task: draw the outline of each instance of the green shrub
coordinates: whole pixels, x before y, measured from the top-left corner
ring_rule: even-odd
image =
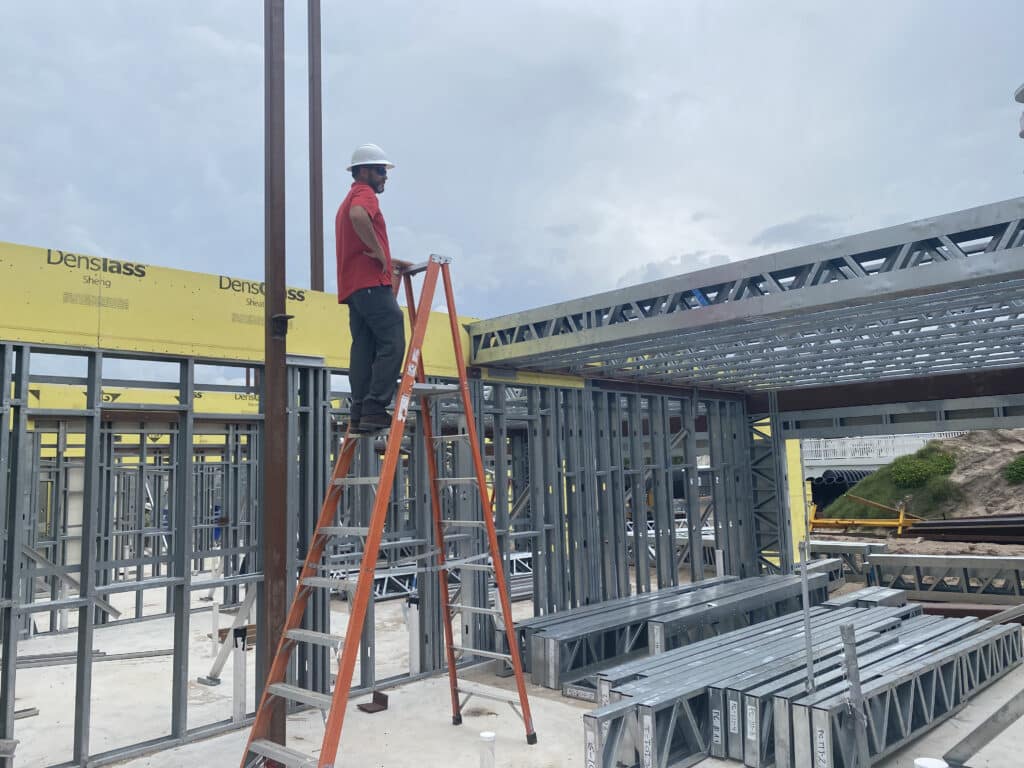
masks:
[[[1015,485],[1024,483],[1024,454],[1020,454],[1004,468],[1003,473],[1004,477],[1009,484]]]
[[[913,456],[904,456],[898,458],[890,464],[892,479],[895,485],[900,488],[918,488],[925,485],[929,478],[937,473],[930,462]]]
[[[962,489],[947,477],[940,475],[935,475],[927,480],[923,487],[914,495],[912,505],[915,512],[921,514],[928,512],[948,502],[961,500],[963,496]]]
[[[937,446],[929,444],[924,447],[915,453],[914,456],[928,463],[933,469],[935,474],[948,475],[952,473],[956,466],[956,461],[954,455],[943,450]]]

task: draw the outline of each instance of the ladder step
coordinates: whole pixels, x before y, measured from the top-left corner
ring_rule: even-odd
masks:
[[[442,567],[447,568],[453,568],[462,567],[467,564],[485,564],[481,561],[491,558],[489,553],[481,553],[470,557],[446,560]],[[491,567],[489,563],[487,563],[487,568]]]
[[[488,658],[509,661],[510,663],[512,659],[511,655],[494,651],[477,649],[463,646],[456,646],[452,645],[452,650],[457,653],[460,652],[469,655],[473,655]]]
[[[414,383],[412,389],[412,395],[415,397],[444,397],[455,396],[460,393],[460,389],[459,385],[453,384],[438,384]]]
[[[322,535],[331,536],[367,536],[369,532],[369,527],[339,526],[324,526],[318,530]]]
[[[287,768],[316,768],[318,763],[316,758],[265,739],[257,739],[250,744],[249,748],[252,753],[274,760]]]
[[[336,649],[340,648],[344,641],[342,636],[328,634],[300,628],[287,630],[286,636],[290,639],[297,641]]]
[[[340,591],[351,592],[356,589],[356,582],[352,580],[330,578],[326,577],[305,577],[302,582],[304,586],[319,588],[323,588]]]
[[[451,433],[447,434],[432,435],[432,439],[439,441],[452,441],[466,439],[467,441],[469,437],[468,433]]]
[[[376,486],[379,482],[380,478],[377,476],[369,476],[367,477],[344,477],[333,480],[333,485],[350,486]]]
[[[485,526],[485,521],[481,520],[461,520],[447,519],[443,521],[443,525],[450,526],[479,527]]]
[[[473,476],[471,477],[438,477],[437,482],[442,485],[473,484],[477,484],[477,478]]]
[[[447,561],[442,567],[443,570],[468,570],[482,572],[493,572],[493,568],[491,564],[476,562],[454,561]]]
[[[520,704],[517,692],[511,692],[489,686],[483,685],[457,678],[457,689],[459,693],[511,704]]]
[[[312,691],[296,686],[284,683],[274,683],[269,686],[268,690],[270,694],[302,704],[309,705],[325,711],[331,710],[332,699],[330,695]]]
[[[487,608],[475,606],[456,604],[450,604],[449,609],[454,612],[463,612],[494,616],[498,617],[502,617],[502,610],[495,608]]]

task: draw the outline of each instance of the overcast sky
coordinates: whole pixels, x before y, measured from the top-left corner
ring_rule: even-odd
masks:
[[[396,256],[417,261],[433,250],[454,256],[460,314],[487,317],[715,264],[1024,194],[1024,153],[1012,91],[1024,81],[1024,4],[1018,0],[887,2],[635,2],[518,0],[514,3],[387,0],[367,3],[323,1],[326,285],[333,290],[333,215],[350,182],[343,166],[355,144],[379,142],[397,163],[382,202]],[[255,0],[208,2],[10,0],[0,5],[0,117],[0,239],[260,280],[263,269],[262,3]],[[306,2],[289,0],[287,12],[288,283],[309,285]]]

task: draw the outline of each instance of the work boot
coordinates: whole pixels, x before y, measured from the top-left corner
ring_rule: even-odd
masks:
[[[360,430],[364,433],[369,433],[376,432],[387,429],[391,426],[392,420],[392,416],[386,412],[378,413],[374,413],[363,415],[359,423]]]

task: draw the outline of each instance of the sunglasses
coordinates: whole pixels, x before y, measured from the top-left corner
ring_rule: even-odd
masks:
[[[371,166],[370,170],[380,176],[385,177],[388,175],[387,168],[384,166]]]

